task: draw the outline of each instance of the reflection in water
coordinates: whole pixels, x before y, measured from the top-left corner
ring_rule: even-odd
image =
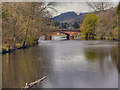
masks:
[[[91,62],[97,61],[95,60],[98,58],[98,54],[96,49],[94,48],[85,48],[85,51],[84,49],[86,60],[87,60]]]
[[[102,71],[104,68],[104,64],[108,64],[107,65],[110,69],[114,68],[111,66],[115,64],[117,69],[118,67],[118,60],[117,62],[118,58],[118,47],[106,47],[108,48],[104,47],[95,47],[91,48],[85,48],[84,52],[85,50],[85,56],[87,61],[88,59],[88,62],[92,62],[90,63],[97,62],[98,61]]]
[[[117,88],[118,86],[118,71],[117,69],[118,65],[117,61],[118,51],[117,53],[118,47],[117,42],[105,41],[79,41],[75,40],[67,41],[60,41],[56,40],[58,41],[40,41],[40,45],[35,47],[30,48],[23,50],[18,50],[14,53],[8,54],[3,55],[3,88],[7,88],[12,87],[16,88],[17,87],[23,87],[25,84],[25,82],[30,82],[36,80],[42,76],[47,75],[48,77],[44,82],[39,84],[34,88],[38,87],[47,88],[99,88]]]
[[[116,69],[118,68],[118,61],[117,63],[118,57],[117,58],[118,54],[118,47],[112,47],[110,46],[106,47],[101,47],[85,48],[84,52],[85,50],[85,55],[86,59],[88,62],[93,64],[94,62],[94,67],[99,69],[94,69],[97,70],[102,73],[99,74],[102,74],[102,77],[100,77],[106,80],[108,78],[109,78],[108,81],[109,81],[108,85],[112,85],[113,86],[112,82],[116,82],[116,88],[118,84],[117,82],[118,78],[117,71]],[[115,75],[114,77],[110,75]]]
[[[42,66],[42,60],[44,60],[44,58],[43,53],[47,52],[45,48],[44,49],[44,50],[39,47],[35,46],[37,47],[33,47],[23,50],[18,50],[12,53],[3,55],[3,75],[2,79],[3,78],[2,82],[3,86],[1,87],[6,88],[20,88],[26,85],[24,84],[27,82],[29,83],[38,79],[42,77],[44,75],[42,75],[43,73],[42,68],[43,64]]]

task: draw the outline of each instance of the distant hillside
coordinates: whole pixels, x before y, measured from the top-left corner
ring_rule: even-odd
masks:
[[[74,12],[65,12],[67,13],[63,13],[53,18],[55,21],[62,22],[74,23],[75,22],[82,23],[84,19],[88,13],[82,13],[78,15]]]

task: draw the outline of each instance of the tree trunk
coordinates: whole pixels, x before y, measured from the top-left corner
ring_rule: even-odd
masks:
[[[26,44],[27,41],[28,29],[26,30],[25,39],[23,43],[23,47],[26,47],[27,42]]]

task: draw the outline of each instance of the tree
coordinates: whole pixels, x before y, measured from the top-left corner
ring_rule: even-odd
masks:
[[[62,25],[62,28],[66,28],[65,29],[69,27],[69,24],[65,22],[65,23],[60,24]]]
[[[79,24],[76,22],[72,25],[72,26],[77,29],[78,28],[80,28]]]
[[[55,28],[56,26],[57,28],[60,24],[60,22],[56,21],[54,23]]]
[[[120,1],[117,7],[116,14],[119,14],[120,12]]]
[[[91,39],[93,37],[97,23],[97,19],[98,19],[96,15],[94,14],[88,14],[82,24],[82,28],[81,29],[82,33],[86,40],[87,39]]]
[[[116,12],[116,14],[118,19],[117,24],[118,22],[118,39],[120,42],[120,20],[119,22],[120,14],[120,2],[119,2]]]
[[[98,18],[98,22],[95,32],[96,36],[97,34],[98,39],[118,39],[117,36],[118,38],[117,24],[118,24],[117,20],[118,20],[115,14],[116,12],[116,8],[111,8],[113,9],[110,9],[105,12],[99,12],[101,13],[97,14]]]
[[[112,7],[113,7],[113,6],[112,2],[87,2],[87,5],[92,8],[95,12],[98,11],[103,11]]]
[[[25,47],[32,44],[37,43],[35,42],[39,39],[40,35],[44,34],[48,30],[47,26],[48,27],[45,22],[47,21],[50,14],[48,14],[48,10],[47,9],[52,6],[52,3],[48,3],[44,5],[44,3],[42,2],[13,2],[4,2],[2,8],[2,18],[3,16],[2,23],[3,28],[2,31],[2,42],[3,46],[4,46],[8,47],[9,51],[10,49],[14,49],[19,45],[23,47]]]

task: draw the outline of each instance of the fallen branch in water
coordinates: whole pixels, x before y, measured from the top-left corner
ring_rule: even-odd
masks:
[[[25,90],[29,88],[33,87],[33,85],[35,85],[40,82],[42,82],[45,78],[46,80],[47,76],[46,76],[42,77],[42,78],[30,83],[31,84],[26,83],[25,87],[22,89]]]

